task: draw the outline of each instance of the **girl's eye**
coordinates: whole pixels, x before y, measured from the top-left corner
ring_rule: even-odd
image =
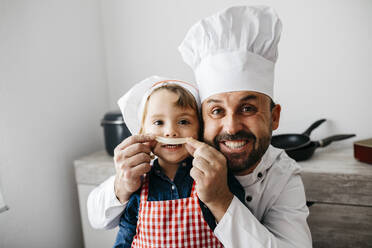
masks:
[[[163,121],[159,120],[157,120],[152,123],[155,125],[162,125],[163,123]]]
[[[222,113],[222,109],[218,108],[214,108],[211,113],[213,115],[218,115]]]
[[[187,119],[183,119],[179,121],[179,124],[184,125],[190,124],[190,121],[186,120]]]

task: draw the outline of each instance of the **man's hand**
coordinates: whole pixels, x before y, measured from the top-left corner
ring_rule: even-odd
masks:
[[[155,136],[151,135],[133,135],[126,139],[115,148],[114,153],[114,158],[116,173],[115,181],[114,185],[115,191],[116,196],[121,203],[123,203],[129,200],[131,194],[136,191],[141,187],[142,181],[142,176],[146,173],[150,171],[151,167],[150,165],[151,157],[150,158],[151,148],[155,142],[154,143]]]
[[[233,198],[233,194],[229,190],[227,182],[227,170],[226,159],[223,154],[214,148],[204,143],[191,138],[189,138],[186,144],[186,148],[194,158],[193,163],[193,167],[190,172],[191,177],[196,181],[196,190],[201,201],[210,209],[217,221],[221,219],[227,210]]]

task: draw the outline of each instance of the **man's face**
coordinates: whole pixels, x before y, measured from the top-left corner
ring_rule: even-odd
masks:
[[[204,122],[204,141],[214,146],[222,152],[227,159],[229,168],[237,175],[242,175],[251,172],[259,162],[266,151],[270,143],[272,131],[278,128],[280,113],[280,105],[276,105],[272,111],[270,107],[271,99],[267,96],[260,93],[248,91],[239,91],[217,94],[210,97],[203,101],[202,106],[202,115]]]

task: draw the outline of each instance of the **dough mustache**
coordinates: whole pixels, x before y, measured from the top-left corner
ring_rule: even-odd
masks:
[[[154,139],[157,141],[164,144],[174,145],[185,144],[187,142],[188,138],[170,138],[158,136]]]

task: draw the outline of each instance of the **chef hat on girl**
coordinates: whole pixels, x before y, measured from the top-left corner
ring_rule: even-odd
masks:
[[[234,6],[201,20],[192,26],[179,48],[184,61],[193,69],[199,89],[200,97],[202,102],[207,98],[212,95],[225,92],[240,91],[254,91],[263,93],[273,98],[274,67],[278,54],[278,44],[282,28],[281,22],[273,8],[265,6]]]
[[[175,84],[181,86],[193,95],[197,104],[198,108],[200,108],[200,101],[197,86],[191,83],[181,81],[162,77],[156,76],[151,76],[136,84],[125,94],[118,100],[118,104],[124,119],[125,123],[132,134],[138,134],[141,127],[141,123],[143,116],[145,105],[148,98],[154,90],[162,86],[169,84]]]

